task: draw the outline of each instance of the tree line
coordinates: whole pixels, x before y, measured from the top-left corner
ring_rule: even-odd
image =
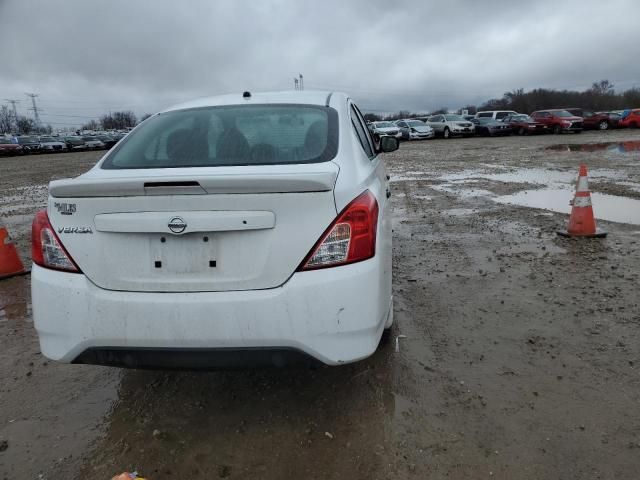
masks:
[[[602,111],[621,110],[640,107],[640,88],[636,87],[620,92],[616,92],[612,83],[607,79],[592,83],[591,87],[583,91],[566,90],[559,90],[539,88],[525,92],[522,88],[505,92],[501,98],[490,99],[479,105],[469,105],[457,110],[457,114],[465,110],[474,115],[477,111],[492,110],[512,110],[523,113],[530,113],[537,110],[556,108],[579,108],[596,111]],[[365,118],[370,121],[393,120],[404,118],[413,118],[425,115],[410,112],[405,110],[385,115],[366,113]],[[430,115],[449,112],[448,107],[442,107],[430,113]]]
[[[94,131],[99,130],[120,130],[133,127],[138,123],[137,118],[133,111],[117,111],[102,115],[98,121],[93,119],[81,126],[81,130],[90,130]]]
[[[53,130],[51,125],[44,125],[36,126],[34,119],[24,116],[19,115],[15,118],[13,111],[9,109],[7,105],[0,106],[0,134],[5,133],[30,134],[32,133],[41,134],[50,134]]]

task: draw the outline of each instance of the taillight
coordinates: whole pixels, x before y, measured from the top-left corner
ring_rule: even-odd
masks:
[[[53,228],[49,221],[46,210],[41,210],[36,213],[32,226],[32,258],[33,262],[42,267],[58,270],[80,273],[81,272],[62,245]]]
[[[373,194],[367,190],[346,206],[334,221],[323,234],[319,240],[301,264],[297,271],[311,270],[348,264],[368,259],[375,255],[377,223],[378,217],[378,203]]]

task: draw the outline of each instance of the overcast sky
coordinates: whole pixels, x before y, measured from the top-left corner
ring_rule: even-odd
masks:
[[[640,84],[638,49],[640,45],[640,1],[635,0],[439,1],[417,0],[305,1],[299,0],[213,1],[110,0],[99,2],[84,0],[0,0],[0,104],[7,98],[19,99],[18,113],[32,115],[30,101],[25,92],[37,93],[43,121],[57,127],[79,124],[106,111],[126,109],[151,113],[180,101],[219,93],[293,89],[293,77],[303,73],[306,87],[347,91],[365,111],[425,111],[445,106],[454,109],[502,95],[507,89],[536,87],[585,89],[594,81],[607,78],[620,90]]]

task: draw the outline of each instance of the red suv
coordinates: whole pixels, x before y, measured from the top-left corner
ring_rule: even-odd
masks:
[[[617,120],[611,117],[609,113],[597,113],[579,108],[567,108],[566,111],[578,117],[583,117],[583,129],[591,129],[606,130],[617,126],[618,122]]]
[[[634,109],[623,119],[619,121],[619,126],[622,127],[640,128],[640,109]]]
[[[554,133],[558,134],[564,132],[570,132],[581,133],[583,126],[583,118],[575,116],[563,109],[551,109],[533,112],[531,116],[535,121],[545,125]]]

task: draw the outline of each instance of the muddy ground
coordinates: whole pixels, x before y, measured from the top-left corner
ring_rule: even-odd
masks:
[[[150,479],[222,478],[255,479],[347,478],[368,479],[635,479],[640,471],[640,218],[640,154],[634,141],[640,141],[638,130],[541,137],[437,140],[402,144],[400,151],[386,156],[392,179],[394,215],[394,268],[395,324],[390,337],[369,360],[337,368],[232,371],[203,373],[121,370],[103,367],[54,364],[41,357],[31,319],[28,275],[0,282],[0,479],[108,479],[117,472],[136,469]],[[45,204],[47,180],[79,174],[96,161],[97,152],[0,159],[0,224],[7,225],[25,260],[29,259],[29,231],[32,214]],[[555,231],[565,223],[577,166],[584,161],[592,173],[591,187],[608,206],[595,214],[618,221],[598,221],[610,234],[605,240],[571,240],[558,237]],[[593,144],[606,141],[615,145],[584,148],[552,147],[559,144]],[[539,202],[555,211],[520,205]]]

